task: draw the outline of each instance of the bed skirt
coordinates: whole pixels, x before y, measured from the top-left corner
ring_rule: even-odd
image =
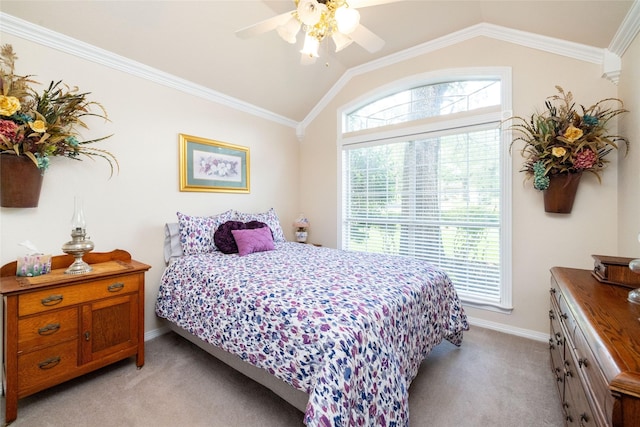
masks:
[[[239,372],[260,384],[268,388],[283,399],[303,413],[305,412],[309,397],[308,394],[296,389],[278,378],[270,374],[265,370],[252,365],[244,361],[237,356],[206,342],[171,322],[167,322],[171,330],[199,347]]]

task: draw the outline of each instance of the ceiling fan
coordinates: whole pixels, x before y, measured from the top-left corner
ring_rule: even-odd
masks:
[[[305,36],[304,46],[301,51],[303,64],[313,62],[318,56],[318,49],[321,42],[327,38],[331,38],[334,43],[336,53],[355,42],[371,53],[378,51],[383,47],[385,41],[359,23],[360,15],[356,8],[366,7],[395,2],[399,0],[293,0],[296,6],[294,10],[278,15],[236,31],[237,36],[243,38],[250,38],[272,30],[277,30],[278,34],[286,41],[292,44],[296,43],[296,37],[302,28]]]

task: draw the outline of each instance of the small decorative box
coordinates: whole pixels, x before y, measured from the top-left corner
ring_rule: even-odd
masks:
[[[619,257],[596,255],[592,255],[595,261],[595,265],[592,274],[597,280],[604,283],[624,286],[630,288],[636,288],[640,287],[640,274],[635,273],[629,268],[629,264],[634,258]]]
[[[34,254],[17,258],[17,263],[16,276],[25,276],[29,277],[38,276],[49,273],[51,270],[51,255],[38,254]]]

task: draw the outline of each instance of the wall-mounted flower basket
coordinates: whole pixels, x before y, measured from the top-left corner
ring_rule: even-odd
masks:
[[[0,206],[4,207],[23,208],[32,208],[38,206],[40,194],[43,178],[42,171],[38,169],[31,159],[25,156],[20,156],[9,154],[0,154]]]
[[[108,162],[112,174],[120,169],[117,159],[109,152],[101,148],[93,148],[90,144],[108,139],[111,135],[84,141],[77,129],[89,129],[85,121],[87,117],[108,119],[105,109],[98,102],[88,100],[89,93],[80,92],[77,87],[67,85],[60,80],[51,82],[47,89],[41,92],[34,89],[30,86],[36,84],[31,75],[19,75],[15,73],[15,62],[18,58],[10,44],[0,45],[0,149],[3,159],[1,190],[2,207],[37,207],[42,175],[48,167],[51,156],[60,156],[78,160],[85,158],[102,158]],[[34,177],[26,178],[30,170]],[[33,184],[35,188],[25,188],[29,184]],[[29,165],[21,167],[16,164]]]
[[[583,172],[553,175],[549,177],[549,185],[547,189],[543,191],[545,212],[565,214],[571,213],[577,190]]]
[[[571,211],[582,172],[592,172],[600,182],[600,173],[606,166],[609,161],[605,158],[607,154],[623,145],[628,153],[629,142],[625,137],[609,133],[608,128],[611,120],[620,115],[628,112],[619,98],[607,98],[588,106],[575,103],[571,92],[566,92],[559,86],[555,86],[559,94],[547,97],[544,110],[533,114],[529,117],[514,116],[506,120],[510,125],[510,129],[517,134],[510,146],[519,141],[524,143],[521,153],[525,160],[521,172],[527,173],[527,179],[531,179],[535,189],[544,191],[545,212],[568,214]]]

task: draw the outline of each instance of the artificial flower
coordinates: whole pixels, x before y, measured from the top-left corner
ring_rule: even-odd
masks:
[[[19,128],[17,124],[10,120],[0,120],[0,135],[5,138],[11,140],[15,138]]]
[[[589,169],[595,166],[598,159],[597,155],[593,151],[589,149],[585,149],[577,153],[575,157],[574,164],[575,169]]]
[[[0,115],[5,116],[11,116],[17,112],[21,107],[19,99],[13,96],[0,95]]]
[[[99,103],[87,100],[89,93],[80,93],[77,88],[71,88],[60,81],[51,83],[48,88],[40,93],[31,87],[35,82],[30,77],[15,74],[15,62],[18,58],[9,44],[0,47],[0,114],[0,152],[27,157],[39,168],[43,171],[49,166],[49,156],[60,156],[78,159],[82,156],[103,158],[109,163],[112,175],[115,167],[119,166],[116,158],[105,150],[88,145],[111,137],[109,136],[81,141],[78,128],[88,129],[84,117],[96,117],[108,120],[104,109]],[[99,112],[91,111],[97,107]]]
[[[564,174],[578,173],[584,171],[593,173],[600,180],[599,172],[609,163],[605,157],[611,150],[617,149],[622,142],[628,151],[629,142],[625,137],[609,133],[608,128],[612,119],[621,114],[628,112],[623,106],[622,101],[616,98],[603,99],[586,108],[581,105],[577,109],[571,92],[565,92],[560,86],[556,86],[559,94],[548,97],[545,103],[546,109],[541,113],[536,113],[527,118],[516,116],[507,120],[513,120],[510,128],[518,133],[517,137],[512,141],[511,146],[518,141],[525,142],[521,152],[525,160],[522,171],[534,179],[534,189],[545,189],[543,178]]]
[[[32,130],[37,133],[45,133],[47,128],[45,122],[42,120],[35,120],[33,121],[28,123],[28,125],[31,129]]]
[[[583,132],[582,130],[571,125],[567,129],[564,134],[564,136],[569,142],[573,142],[583,136]]]

